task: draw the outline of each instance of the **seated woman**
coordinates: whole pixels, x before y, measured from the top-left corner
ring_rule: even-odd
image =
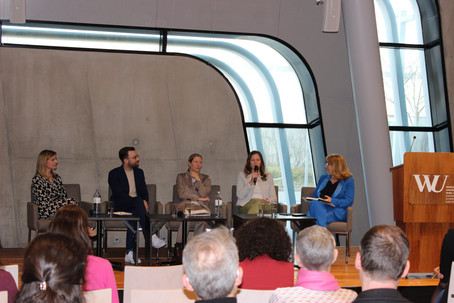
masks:
[[[346,162],[342,156],[337,154],[327,155],[325,165],[327,174],[322,175],[319,180],[313,194],[313,198],[320,198],[331,203],[335,206],[333,207],[316,200],[310,202],[308,216],[315,217],[317,220],[316,224],[325,227],[330,223],[338,221],[347,221],[347,208],[353,205],[354,197],[354,181],[348,169]]]
[[[68,197],[61,178],[58,174],[55,173],[58,164],[56,152],[51,150],[42,150],[38,157],[36,169],[36,173],[32,180],[32,202],[38,205],[38,219],[50,219],[53,215],[61,206],[69,204],[75,204],[74,200]]]
[[[243,172],[240,172],[237,179],[237,196],[238,198],[237,205],[241,214],[257,214],[261,203],[264,204],[264,213],[271,213],[272,203],[277,203],[277,198],[275,190],[273,178],[271,174],[265,171],[265,166],[262,155],[259,151],[252,151],[248,156]]]
[[[273,290],[279,287],[290,287],[294,285],[294,267],[293,263],[289,262],[292,252],[292,245],[288,234],[282,224],[275,220],[263,216],[245,223],[235,232],[235,236],[239,252],[240,265],[243,269],[243,281],[239,288],[252,289]]]
[[[177,210],[184,212],[186,208],[191,206],[195,202],[198,204],[194,205],[198,208],[203,208],[209,211],[209,205],[210,199],[208,196],[211,190],[211,180],[209,176],[201,173],[203,162],[202,155],[195,153],[188,158],[188,168],[186,172],[177,175],[176,184],[176,189],[178,197],[180,201],[176,206]],[[192,222],[188,225],[188,229],[194,227],[194,236],[195,236],[203,232],[207,228],[207,224],[204,222]],[[180,246],[182,242],[182,226],[181,224],[177,235],[176,246]]]
[[[85,248],[81,246],[79,242],[67,236],[61,234],[47,233],[38,236],[31,242],[25,253],[21,280],[22,284],[21,288],[17,295],[16,300],[17,303],[33,302],[36,303],[55,303],[71,302],[76,303],[85,302],[81,285],[83,284],[87,256]]]
[[[88,225],[88,218],[86,212],[81,208],[75,205],[66,205],[57,210],[49,226],[49,231],[55,233],[63,234],[73,238],[80,243],[87,253],[87,264],[85,272],[85,282],[82,287],[84,291],[96,290],[100,289],[111,288],[112,292],[112,303],[118,303],[119,301],[118,293],[114,273],[110,262],[105,259],[91,255],[92,250],[88,232],[91,230]]]

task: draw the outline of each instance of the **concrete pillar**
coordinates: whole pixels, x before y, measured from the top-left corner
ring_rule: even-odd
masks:
[[[357,120],[365,187],[368,206],[369,218],[371,226],[378,224],[394,224],[393,213],[392,177],[389,169],[392,165],[391,151],[381,68],[373,0],[343,0],[342,5],[349,57],[356,115]],[[363,201],[355,201],[356,204]]]

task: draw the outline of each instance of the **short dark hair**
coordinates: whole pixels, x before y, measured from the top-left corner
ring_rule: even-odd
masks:
[[[366,274],[373,280],[392,280],[397,281],[401,278],[406,266],[409,254],[409,244],[408,239],[404,232],[399,227],[388,225],[376,225],[369,230],[363,237],[360,244],[361,266]]]
[[[25,252],[22,277],[22,286],[16,297],[16,302],[20,303],[27,302],[36,302],[40,303],[61,302],[85,302],[83,295],[82,287],[87,259],[87,253],[85,248],[77,241],[63,234],[47,233],[38,236],[32,241]]]
[[[124,159],[127,159],[128,157],[129,150],[130,151],[135,151],[135,148],[133,147],[124,147],[119,150],[119,157],[122,163],[124,163]]]
[[[247,259],[252,260],[257,257],[266,254],[271,258],[278,261],[289,261],[292,253],[292,245],[288,234],[282,224],[276,220],[264,217],[250,220],[242,225],[235,233],[235,236],[239,252],[239,257],[240,261]]]

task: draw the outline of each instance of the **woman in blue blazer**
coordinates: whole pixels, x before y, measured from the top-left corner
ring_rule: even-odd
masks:
[[[325,227],[330,223],[340,221],[347,221],[347,208],[353,204],[354,198],[354,180],[348,169],[346,162],[342,156],[337,154],[327,155],[325,165],[327,174],[322,175],[319,180],[316,188],[313,194],[313,198],[321,198],[332,203],[334,207],[322,203],[322,202],[315,200],[310,203],[308,215],[317,219],[316,224]]]

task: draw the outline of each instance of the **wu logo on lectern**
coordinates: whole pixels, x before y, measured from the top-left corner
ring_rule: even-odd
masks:
[[[448,177],[447,175],[444,176],[444,180],[440,188],[439,183],[438,185],[439,181],[441,175],[413,175],[418,186],[420,192],[424,192],[424,188],[428,188],[427,189],[428,192],[432,192],[439,193],[443,191],[445,187],[446,181]],[[431,180],[430,180],[429,176],[433,176],[432,182]],[[422,176],[424,181],[421,181],[421,177]]]

